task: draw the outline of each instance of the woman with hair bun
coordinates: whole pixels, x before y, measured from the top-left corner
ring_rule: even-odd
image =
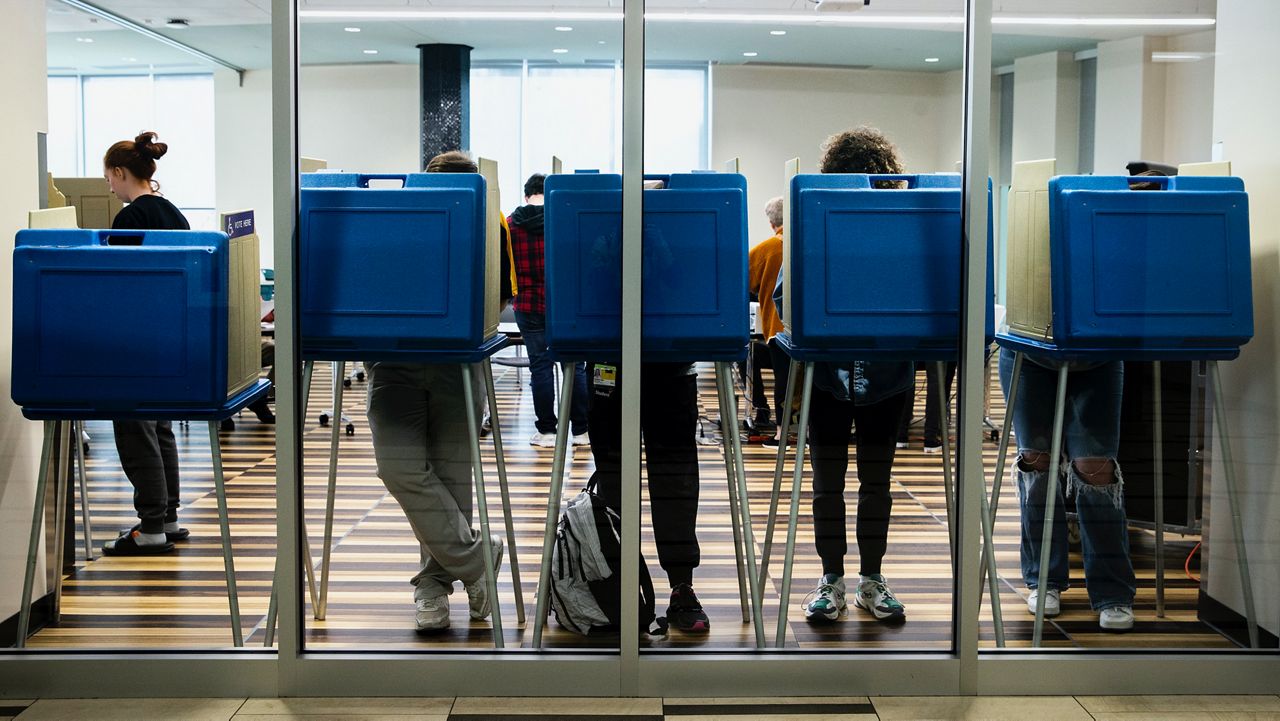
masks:
[[[179,487],[178,452],[170,421],[113,421],[117,452],[126,475],[134,488],[134,503],[140,523],[104,545],[105,555],[147,555],[173,551],[175,541],[185,540],[190,533],[178,525]],[[104,155],[104,175],[113,193],[126,205],[117,215],[112,225],[113,230],[190,230],[189,222],[172,203],[158,194],[159,184],[153,179],[157,160],[166,154],[168,145],[156,141],[156,133],[147,130],[131,140],[114,143]]]

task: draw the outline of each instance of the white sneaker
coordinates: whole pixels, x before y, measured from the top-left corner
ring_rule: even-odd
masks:
[[[1046,618],[1058,616],[1061,612],[1060,599],[1060,590],[1056,589],[1047,589],[1045,596],[1045,610],[1044,615]],[[1037,590],[1031,589],[1026,601],[1029,612],[1034,615],[1036,612]]]
[[[856,606],[868,611],[878,620],[887,620],[897,621],[905,618],[905,607],[896,597],[886,583],[883,576],[862,577],[855,591],[854,602]]]
[[[905,449],[909,448],[909,443],[904,441],[899,441],[895,443],[895,449]]]
[[[585,433],[577,434],[572,436],[572,446],[589,446],[590,444],[589,434],[584,432]]]
[[[464,585],[468,596],[470,618],[477,620],[482,620],[488,617],[491,611],[491,604],[488,598],[486,576],[482,575],[478,580],[473,583]],[[494,555],[494,566],[495,576],[501,565],[504,547],[502,539],[496,536],[490,536]]]
[[[1099,624],[1102,629],[1113,631],[1126,631],[1132,629],[1134,622],[1134,615],[1131,606],[1114,606],[1102,609],[1099,615]]]
[[[416,626],[419,631],[439,630],[448,628],[450,624],[448,596],[443,594],[434,597],[416,600]]]
[[[535,432],[529,439],[530,444],[537,447],[550,448],[555,448],[556,437],[556,433],[545,433]]]
[[[805,604],[805,617],[809,622],[822,621],[835,621],[841,616],[847,613],[846,590],[846,585],[843,579],[835,574],[826,574],[821,578],[817,587],[812,593],[813,599]]]
[[[932,446],[927,445],[923,447],[923,452],[926,454],[940,454],[942,451],[942,445]]]

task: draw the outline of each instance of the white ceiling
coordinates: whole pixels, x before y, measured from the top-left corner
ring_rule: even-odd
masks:
[[[961,27],[954,23],[861,23],[877,16],[961,16],[965,0],[876,0],[856,13],[857,24],[815,24],[811,0],[647,0],[649,12],[736,13],[779,16],[778,22],[650,22],[645,36],[649,60],[667,62],[769,63],[875,67],[890,69],[942,71],[960,67],[963,52]],[[299,49],[303,64],[388,62],[416,63],[418,43],[449,42],[472,45],[475,62],[529,59],[571,64],[620,58],[621,24],[615,20],[491,19],[457,19],[311,18],[304,15]],[[270,0],[94,0],[96,5],[241,67],[264,68],[270,65]],[[50,72],[175,72],[209,67],[182,52],[69,7],[58,0],[47,0]],[[1213,18],[1217,0],[994,0],[996,16],[1124,18]],[[1205,29],[1174,26],[1148,27],[997,25],[992,50],[997,66],[1020,56],[1057,49],[1076,50],[1092,47],[1097,41],[1141,34],[1165,35]],[[391,12],[456,10],[493,11],[619,12],[622,0],[298,0],[301,11]],[[177,16],[190,22],[187,30],[168,29],[164,22]],[[556,32],[555,25],[573,25],[573,32]],[[768,30],[786,30],[786,36],[769,35]],[[357,26],[362,32],[349,34],[343,28]],[[937,63],[924,63],[924,57],[937,57]]]

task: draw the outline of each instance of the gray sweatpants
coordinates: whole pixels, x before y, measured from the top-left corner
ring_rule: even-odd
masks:
[[[419,542],[422,568],[412,579],[417,600],[452,593],[455,580],[470,584],[484,576],[481,535],[471,527],[473,496],[472,463],[460,365],[399,364],[382,362],[368,364],[368,417],[379,478],[402,507]],[[483,384],[474,381],[472,413],[479,428],[483,396]],[[480,380],[477,372],[472,381]]]

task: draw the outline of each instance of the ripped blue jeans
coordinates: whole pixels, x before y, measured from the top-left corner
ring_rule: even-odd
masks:
[[[1123,384],[1123,363],[1117,362],[1072,363],[1068,372],[1059,490],[1055,506],[1047,585],[1051,589],[1066,590],[1069,586],[1069,563],[1065,499],[1074,494],[1081,535],[1086,585],[1093,610],[1119,605],[1131,605],[1137,588],[1129,550],[1121,470],[1115,460],[1118,450],[1120,413]],[[1022,460],[1030,453],[1050,454],[1059,363],[1027,355],[1023,361],[1017,398],[1011,413],[1020,457],[1013,470],[1020,500],[1021,520],[1021,568],[1027,588],[1036,589],[1038,582],[1049,471],[1036,469]],[[1114,464],[1114,484],[1093,486],[1076,469],[1074,461],[1089,458],[1109,458]],[[1015,353],[1001,348],[999,368],[1001,387],[1008,398]]]

